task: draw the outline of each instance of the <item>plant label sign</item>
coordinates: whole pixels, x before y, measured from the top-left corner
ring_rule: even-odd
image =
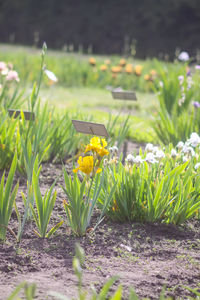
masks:
[[[76,120],[72,120],[72,122],[76,130],[76,131],[81,133],[95,135],[99,136],[103,136],[107,137],[109,136],[107,131],[104,125],[102,124],[95,123],[82,121]]]
[[[117,91],[113,90],[112,93],[113,98],[116,99],[125,100],[129,100],[136,101],[137,99],[135,92],[131,91]]]
[[[21,110],[8,109],[8,112],[10,116],[13,116],[14,114],[14,118],[17,118],[19,115],[21,119]],[[31,112],[27,111],[23,111],[23,113],[26,121],[27,120],[34,120],[35,118],[35,114]]]

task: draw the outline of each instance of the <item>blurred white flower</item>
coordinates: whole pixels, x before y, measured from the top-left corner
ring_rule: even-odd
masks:
[[[159,84],[160,87],[162,88],[164,85],[162,81],[160,81]]]
[[[110,153],[115,155],[116,154],[118,153],[118,147],[116,146],[112,146],[114,147],[110,147],[109,150]]]
[[[174,149],[172,149],[171,152],[171,157],[174,158],[177,156],[177,151]]]
[[[17,72],[13,70],[9,70],[7,74],[6,79],[7,81],[11,81],[15,80],[17,82],[21,81],[20,80]]]
[[[154,146],[152,152],[155,154],[158,150],[159,152],[159,150],[158,146]]]
[[[103,161],[103,165],[105,166],[108,165],[108,159],[106,157]]]
[[[140,157],[142,156],[138,155],[134,158],[134,163],[137,164],[141,164],[144,160]]]
[[[182,160],[184,163],[188,161],[189,160],[188,157],[184,156],[183,155]]]
[[[189,149],[187,148],[190,148],[186,145],[185,144],[181,150],[182,153],[187,154],[189,153]]]
[[[135,158],[132,154],[128,154],[127,158],[126,159],[127,162],[130,163],[134,163]]]
[[[155,157],[153,153],[147,153],[146,158],[145,160],[149,163],[153,163],[152,164],[159,162],[155,159]]]
[[[184,51],[183,51],[179,54],[178,58],[179,60],[185,62],[189,60],[189,56],[188,52]]]
[[[148,143],[145,148],[145,151],[149,152],[153,152],[154,147],[153,144],[149,143]]]
[[[113,146],[113,152],[117,153],[118,151],[118,147],[117,146]]]
[[[158,150],[155,154],[155,158],[160,159],[164,158],[165,157],[165,153],[161,150]]]
[[[199,135],[195,132],[193,132],[190,137],[191,138],[186,141],[193,147],[195,147],[200,144],[200,139]]]
[[[192,147],[188,147],[189,153],[192,157],[195,156],[195,152],[193,148]]]
[[[181,140],[177,145],[178,150],[179,149],[182,149],[184,146],[184,144]]]
[[[45,69],[44,71],[47,76],[51,81],[56,82],[58,81],[57,77],[55,75],[52,71]]]
[[[192,155],[190,156],[195,156],[195,152],[193,148],[191,146],[187,146],[185,144],[181,151],[182,153]]]
[[[200,65],[196,65],[195,68],[196,70],[200,70]]]
[[[200,163],[197,163],[194,168],[195,168],[195,170],[199,169],[200,167]]]

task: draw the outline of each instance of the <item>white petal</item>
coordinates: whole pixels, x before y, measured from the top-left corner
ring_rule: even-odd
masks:
[[[46,70],[44,71],[48,78],[53,81],[55,82],[59,81],[58,80],[54,73],[49,70]]]

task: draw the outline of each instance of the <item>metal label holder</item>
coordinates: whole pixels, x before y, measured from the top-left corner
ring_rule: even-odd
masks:
[[[109,135],[104,125],[102,124],[101,124],[90,122],[76,120],[72,120],[72,122],[76,130],[76,131],[81,133],[94,135],[101,136],[109,137]]]
[[[117,91],[113,90],[112,93],[113,99],[124,100],[128,100],[137,101],[136,93],[132,91]]]
[[[14,114],[14,118],[17,118],[19,115],[21,119],[21,110],[8,109],[9,116],[12,117]],[[35,114],[31,112],[27,111],[22,111],[24,115],[26,121],[27,120],[35,120]]]

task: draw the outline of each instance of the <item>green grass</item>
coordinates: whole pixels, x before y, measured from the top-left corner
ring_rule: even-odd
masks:
[[[135,141],[142,142],[155,142],[152,129],[151,130],[150,121],[154,111],[154,107],[157,103],[157,96],[151,92],[144,92],[146,89],[142,75],[140,79],[133,75],[125,75],[129,77],[119,79],[119,82],[107,82],[115,85],[130,89],[135,90],[137,95],[138,101],[133,101],[113,100],[111,92],[106,89],[107,80],[110,80],[110,75],[102,79],[94,79],[93,67],[89,65],[88,60],[91,55],[87,55],[80,53],[68,53],[61,51],[53,51],[48,49],[45,59],[48,68],[54,72],[59,80],[57,84],[49,86],[47,80],[46,75],[44,75],[44,82],[41,89],[40,94],[43,103],[47,101],[49,106],[53,106],[61,112],[66,109],[72,112],[78,111],[93,117],[93,121],[106,123],[109,114],[111,113],[113,117],[120,114],[120,125],[128,114],[130,114],[131,128],[129,132],[129,138]],[[25,95],[30,95],[33,82],[38,79],[41,55],[41,49],[36,49],[32,47],[16,46],[0,44],[0,61],[11,62],[19,73],[21,79],[20,88],[25,88]],[[155,62],[151,60],[141,61],[130,58],[126,60],[134,65],[141,64],[144,68],[144,73],[154,67]],[[94,56],[98,64],[98,68],[105,59],[110,59],[112,65],[118,64],[121,57],[117,56],[98,56]],[[84,75],[86,71],[87,75],[87,82],[83,83]]]
[[[67,88],[57,85],[47,87],[43,87],[40,92],[42,99],[47,101],[51,104],[55,105],[60,108],[68,108],[70,109],[75,108],[79,109],[80,108],[87,111],[98,108],[100,110],[109,112],[117,112],[128,113],[142,117],[149,116],[149,111],[153,111],[153,106],[156,105],[156,96],[152,93],[145,93],[137,92],[138,101],[133,101],[113,100],[111,92],[105,89],[95,88],[77,88],[73,87]]]
[[[43,102],[48,102],[50,106],[55,106],[60,112],[64,109],[70,110],[72,112],[78,111],[87,115],[92,115],[95,122],[100,122],[105,124],[110,113],[114,116],[120,114],[120,121],[122,122],[129,113],[130,115],[131,128],[129,132],[129,138],[135,141],[142,142],[153,142],[154,140],[153,132],[150,126],[150,121],[153,115],[153,108],[156,104],[156,96],[151,93],[137,93],[138,101],[132,101],[114,100],[110,92],[105,89],[93,88],[66,88],[54,85],[48,88],[45,87],[40,90],[40,95]]]

